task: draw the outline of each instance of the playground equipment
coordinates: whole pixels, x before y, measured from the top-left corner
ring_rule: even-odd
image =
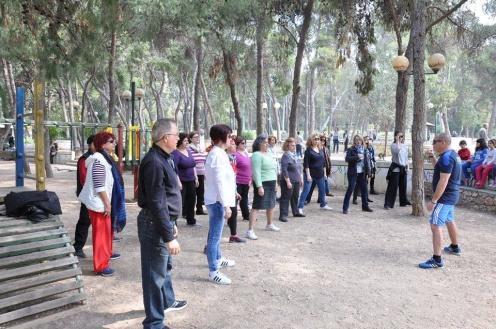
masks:
[[[25,89],[21,87],[16,88],[16,120],[4,119],[2,123],[15,124],[16,170],[16,186],[20,187],[24,186],[24,178],[31,178],[24,175],[24,163],[26,156],[24,141],[24,127],[29,126],[33,127],[35,146],[35,153],[34,157],[36,168],[36,172],[35,177],[37,190],[44,190],[46,181],[45,172],[45,152],[44,135],[45,129],[49,127],[68,128],[81,128],[81,135],[83,140],[85,140],[85,128],[92,128],[95,134],[97,129],[105,130],[112,132],[117,128],[117,154],[119,167],[122,173],[126,167],[131,168],[134,176],[134,198],[137,199],[137,191],[139,167],[141,156],[141,149],[142,135],[146,146],[151,146],[151,131],[148,129],[141,130],[139,126],[132,125],[126,128],[120,123],[114,126],[108,124],[47,121],[44,120],[43,102],[44,86],[42,82],[35,82],[34,87],[34,121],[24,119],[25,96]],[[124,137],[126,140],[126,154],[124,160]],[[72,135],[74,129],[69,129],[70,134]],[[71,149],[74,147],[71,136]]]

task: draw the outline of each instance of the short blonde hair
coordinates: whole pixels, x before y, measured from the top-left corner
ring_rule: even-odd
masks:
[[[296,140],[294,138],[290,137],[288,138],[287,138],[283,144],[282,149],[282,150],[286,152],[287,151],[289,150],[289,144],[292,143],[296,143]]]

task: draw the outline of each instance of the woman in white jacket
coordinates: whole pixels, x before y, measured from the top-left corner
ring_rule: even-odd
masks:
[[[93,260],[94,272],[103,276],[111,276],[115,271],[109,267],[110,260],[112,253],[111,203],[112,191],[114,182],[111,165],[105,157],[114,152],[115,144],[115,139],[114,135],[108,132],[98,132],[94,138],[94,144],[96,152],[86,159],[87,174],[84,186],[79,196],[79,200],[87,206],[92,228]]]
[[[225,220],[231,216],[231,208],[236,206],[235,200],[236,196],[236,184],[234,170],[230,164],[228,156],[225,150],[231,143],[231,128],[223,124],[211,126],[210,132],[210,136],[213,146],[207,156],[205,166],[205,204],[208,210],[209,220],[209,228],[206,251],[209,269],[209,280],[218,284],[230,284],[231,280],[219,271],[219,268],[235,266],[235,261],[221,257],[220,242]]]

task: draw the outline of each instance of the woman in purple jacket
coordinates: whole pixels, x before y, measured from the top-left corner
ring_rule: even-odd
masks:
[[[192,152],[189,148],[189,143],[188,134],[180,132],[177,144],[177,149],[172,152],[175,168],[182,186],[181,195],[182,193],[182,214],[185,219],[186,217],[187,225],[196,226],[195,212],[196,194],[196,189],[199,184],[195,167],[196,165]]]
[[[237,150],[235,153],[237,168],[236,182],[237,184],[237,192],[241,197],[239,203],[242,214],[243,220],[249,220],[249,215],[250,211],[248,205],[248,194],[251,183],[252,176],[252,172],[250,156],[246,150],[246,140],[240,136],[236,136],[235,142]]]

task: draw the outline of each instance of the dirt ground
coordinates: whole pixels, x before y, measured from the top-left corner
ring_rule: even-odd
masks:
[[[189,228],[180,220],[180,242],[183,251],[174,261],[173,280],[177,298],[188,300],[187,309],[167,315],[166,323],[173,328],[299,328],[495,328],[496,298],[496,219],[493,215],[458,209],[456,214],[463,253],[461,257],[446,255],[445,268],[436,270],[421,270],[416,265],[432,255],[430,232],[427,219],[411,217],[409,208],[382,209],[383,195],[374,196],[373,213],[362,213],[359,206],[352,206],[348,215],[341,214],[343,193],[338,191],[328,200],[334,211],[322,212],[314,202],[305,208],[307,218],[291,218],[288,223],[276,223],[282,228],[280,233],[264,231],[264,215],[260,216],[257,232],[259,240],[241,244],[227,243],[229,228],[225,227],[222,248],[224,255],[235,260],[237,266],[224,271],[233,281],[232,286],[218,286],[207,281],[208,270],[206,259],[202,252],[206,240],[208,225],[208,216],[197,216],[202,228]],[[93,275],[91,258],[81,261],[87,298],[86,305],[67,308],[15,324],[14,328],[56,329],[61,328],[102,328],[115,329],[140,328],[144,316],[140,272],[140,254],[136,224],[138,206],[128,203],[128,223],[116,248],[123,256],[111,264],[117,274],[109,279]],[[48,189],[57,192],[63,205],[63,221],[73,237],[79,206],[75,196],[75,167],[55,165],[56,178],[48,180]],[[2,161],[0,165],[0,187],[14,186],[14,163]],[[131,197],[131,177],[126,174],[127,192]],[[239,232],[244,233],[248,223],[239,221]],[[91,240],[84,251],[91,256]],[[26,181],[28,187],[34,187],[34,181]]]

